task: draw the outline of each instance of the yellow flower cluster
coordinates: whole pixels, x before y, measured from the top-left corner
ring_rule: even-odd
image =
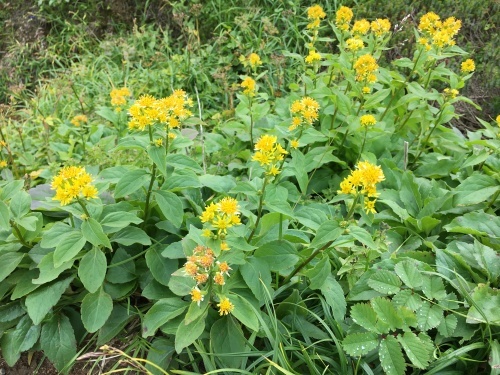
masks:
[[[304,97],[303,99],[297,100],[293,102],[290,110],[293,116],[292,120],[292,124],[289,128],[290,132],[294,130],[299,126],[304,124],[308,125],[312,125],[312,123],[318,119],[318,115],[320,107],[317,101],[310,97]]]
[[[351,20],[353,17],[353,13],[351,9],[345,6],[341,6],[337,12],[336,13],[336,26],[341,30],[348,31],[349,29],[349,24]]]
[[[312,21],[307,25],[308,30],[309,29],[315,29],[319,28],[320,22],[320,20],[326,17],[326,13],[324,12],[322,7],[319,5],[315,5],[310,7],[309,7],[307,11],[307,18]]]
[[[7,163],[5,160],[0,160],[0,168],[4,168],[7,167],[8,164]]]
[[[255,80],[250,77],[246,77],[242,82],[240,85],[244,90],[243,91],[244,94],[250,97],[251,97],[255,96],[256,88],[256,84]]]
[[[446,98],[453,99],[454,99],[458,96],[459,92],[458,90],[449,88],[445,88],[443,91],[444,94]]]
[[[217,230],[218,236],[227,234],[227,229],[235,225],[241,224],[238,201],[236,199],[229,197],[225,197],[217,203],[212,203],[206,207],[200,218],[203,223],[207,223]],[[203,235],[210,237],[212,235],[211,230],[207,228]],[[229,250],[229,248],[224,242],[221,246],[221,250]]]
[[[376,36],[379,37],[383,36],[389,32],[391,28],[391,24],[389,20],[387,19],[375,19],[377,20],[371,22],[371,29]]]
[[[376,120],[374,116],[369,114],[368,115],[364,115],[360,117],[360,123],[362,127],[368,128],[369,126],[373,126],[376,124]]]
[[[277,142],[277,137],[269,135],[264,135],[256,142],[255,147],[256,152],[252,158],[252,160],[259,162],[261,166],[266,167],[266,174],[275,176],[280,173],[278,163],[283,160],[284,156],[289,153]]]
[[[498,126],[500,126],[500,115],[497,115],[497,116],[495,120]]]
[[[380,166],[374,165],[367,161],[363,161],[358,163],[354,171],[340,183],[340,187],[339,194],[350,194],[356,196],[361,193],[364,197],[363,205],[367,213],[371,212],[376,213],[374,206],[376,201],[376,199],[371,200],[367,198],[375,198],[379,195],[376,189],[376,184],[384,180],[385,177]]]
[[[475,71],[475,64],[474,60],[470,59],[468,59],[461,63],[461,71],[464,73],[470,73]]]
[[[255,69],[259,66],[263,64],[259,55],[255,53],[250,53],[247,58],[243,55],[242,54],[239,58],[240,62],[245,66],[249,66],[253,69]]]
[[[175,90],[172,95],[160,99],[156,99],[150,95],[143,95],[130,107],[129,112],[131,118],[128,124],[130,129],[144,130],[147,126],[151,126],[157,123],[162,124],[168,128],[175,128],[180,127],[181,121],[191,116],[192,112],[187,108],[193,106],[193,102],[183,90]]]
[[[354,64],[354,68],[356,71],[356,80],[358,81],[372,83],[376,82],[376,75],[374,74],[379,68],[377,63],[374,57],[370,54],[366,54],[359,57]]]
[[[440,48],[453,45],[455,44],[454,38],[461,28],[461,21],[451,17],[448,18],[443,22],[438,15],[433,12],[429,12],[421,17],[420,22],[418,27],[419,31],[423,33],[424,37],[419,39],[419,43],[425,46],[428,51],[431,47],[431,44]]]
[[[62,206],[70,204],[75,199],[83,198],[88,199],[96,198],[98,191],[92,184],[92,179],[91,175],[87,173],[83,167],[72,166],[68,167],[65,167],[61,169],[58,175],[53,178],[51,186],[52,190],[57,190],[53,200],[58,200]]]
[[[116,107],[115,111],[120,112],[121,110],[121,106],[125,105],[127,102],[127,97],[130,97],[131,93],[128,88],[125,87],[117,89],[113,89],[110,93],[111,101],[111,105],[115,107]]]
[[[370,30],[370,26],[371,28],[370,22],[365,19],[356,20],[352,28],[352,33],[357,36],[362,35],[366,35]]]
[[[309,52],[308,56],[306,56],[305,61],[308,64],[312,64],[316,61],[320,61],[321,60],[321,56],[320,53],[319,53],[313,49],[312,48]]]
[[[234,309],[234,304],[231,303],[229,299],[225,297],[224,299],[223,297],[218,305],[217,303],[217,307],[219,307],[219,312],[220,316],[227,315],[233,311]]]
[[[356,51],[361,49],[365,47],[364,46],[363,40],[357,37],[352,37],[354,38],[349,38],[346,42],[346,48],[351,51]]]
[[[75,115],[70,122],[76,127],[79,127],[88,122],[88,119],[86,115]]]

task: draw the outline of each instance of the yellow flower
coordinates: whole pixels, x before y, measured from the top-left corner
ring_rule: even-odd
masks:
[[[262,151],[269,152],[273,150],[274,146],[277,141],[277,137],[276,136],[268,135],[264,135],[259,138],[255,145],[254,149],[258,151]]]
[[[386,34],[390,31],[391,27],[391,22],[387,19],[377,19],[371,23],[371,28],[374,34],[378,37],[382,36]]]
[[[290,111],[294,114],[300,115],[292,119],[292,126],[288,129],[293,130],[304,122],[310,125],[316,120],[318,119],[320,106],[318,102],[312,98],[308,97],[305,97],[301,99],[293,102]]]
[[[215,214],[218,208],[216,204],[212,203],[210,205],[206,207],[200,218],[203,224],[204,223],[213,220],[215,216]]]
[[[421,38],[418,39],[418,43],[423,46],[424,46],[427,51],[431,49],[431,45],[429,44],[429,40],[426,38],[421,37]]]
[[[79,127],[85,123],[89,122],[88,121],[87,116],[83,115],[77,115],[73,117],[74,118],[70,121],[75,127]]]
[[[456,98],[458,96],[459,92],[458,90],[449,88],[445,88],[443,92],[445,96],[446,97],[452,99]]]
[[[313,50],[310,50],[309,54],[305,59],[305,61],[307,64],[311,64],[315,62],[316,61],[320,61],[321,59],[321,55],[317,52]]]
[[[212,236],[213,235],[211,230],[209,229],[203,229],[202,232],[202,236],[205,237],[211,238]]]
[[[500,116],[499,114],[496,118],[496,120],[495,120],[498,126],[499,125],[500,127]]]
[[[376,81],[376,77],[374,73],[378,70],[378,66],[376,61],[374,57],[370,54],[365,54],[358,58],[354,64],[354,68],[356,71],[356,80],[359,81],[372,83]]]
[[[157,147],[161,147],[163,144],[163,139],[161,138],[159,138],[154,141],[154,142]]]
[[[248,57],[248,59],[249,63],[252,68],[255,68],[263,64],[258,54],[254,53],[251,53]]]
[[[229,271],[232,270],[227,263],[228,262],[221,262],[223,263],[218,263],[220,273],[223,274],[227,274],[225,275],[229,276]]]
[[[353,16],[353,13],[351,9],[345,6],[341,6],[337,12],[336,13],[336,24],[339,29],[345,31],[349,30],[349,24]]]
[[[195,280],[197,284],[197,285],[202,284],[206,282],[207,282],[208,278],[208,274],[206,273],[200,273],[195,276]]]
[[[196,263],[189,261],[184,265],[185,270],[184,271],[187,275],[192,276],[196,276],[198,272],[198,267]]]
[[[279,161],[283,160],[283,155],[289,154],[277,141],[277,137],[269,135],[264,135],[256,142],[255,147],[256,152],[252,158],[252,160],[259,162],[261,166],[266,167],[266,174],[271,175],[276,175],[279,173],[279,169],[277,165]]]
[[[290,146],[294,149],[297,149],[299,146],[299,141],[295,139],[290,142]]]
[[[217,307],[219,307],[219,312],[220,316],[227,315],[233,311],[234,310],[234,306],[230,301],[228,298],[222,298],[219,304],[217,304]]]
[[[349,38],[346,42],[346,48],[351,51],[356,51],[363,48],[364,46],[364,44],[362,40],[358,38]]]
[[[363,203],[364,203],[364,208],[367,214],[370,213],[371,213],[375,214],[376,212],[375,208],[374,208],[376,200],[371,200],[365,199]]]
[[[308,19],[322,19],[326,17],[326,14],[323,9],[320,5],[316,5],[309,7],[307,10],[308,15]]]
[[[196,287],[192,289],[190,293],[191,295],[192,301],[197,303],[198,306],[200,306],[200,304],[204,299],[204,297],[201,291]]]
[[[470,73],[474,71],[475,71],[475,64],[473,60],[472,59],[468,59],[461,63],[461,71],[464,73]]]
[[[256,81],[249,77],[246,77],[242,82],[240,85],[243,89],[244,87],[243,93],[248,96],[250,97],[255,95],[256,87]]]
[[[355,22],[352,29],[353,34],[364,35],[366,35],[370,29],[370,21],[369,23],[366,19],[362,19],[362,20],[355,21]]]
[[[338,194],[350,194],[354,195],[360,193],[369,197],[374,197],[378,196],[376,189],[376,184],[384,180],[385,177],[381,168],[366,161],[360,161],[357,165],[355,170],[340,183],[340,190],[338,190]]]
[[[220,201],[218,203],[218,210],[221,212],[231,216],[231,215],[235,215],[239,214],[238,208],[239,209],[237,200],[233,198],[229,197],[225,197]]]
[[[220,247],[221,251],[226,251],[230,250],[230,249],[229,245],[225,242],[221,242]]]
[[[4,168],[7,167],[8,164],[7,163],[5,160],[1,160],[0,163],[0,168]]]
[[[58,175],[53,178],[51,186],[51,190],[57,190],[53,200],[58,200],[62,206],[69,204],[75,199],[81,198],[89,199],[96,198],[98,193],[97,189],[91,184],[92,178],[85,170],[83,167],[70,166],[72,167],[65,167],[60,170]]]
[[[225,285],[225,281],[224,277],[222,273],[219,272],[215,274],[214,279],[215,284],[222,286]]]
[[[373,126],[376,124],[376,120],[374,116],[372,115],[363,115],[362,117],[361,115],[360,122],[361,126],[366,127]]]
[[[130,96],[131,94],[128,88],[124,87],[119,89],[114,89],[110,92],[111,102],[112,106],[118,107],[123,105],[126,104],[126,98]]]
[[[443,23],[438,15],[432,12],[429,12],[421,17],[418,29],[425,35],[425,38],[431,40],[432,44],[440,48],[453,45],[455,44],[454,38],[460,29],[461,27],[461,21],[451,17],[447,18]],[[426,49],[430,49],[430,44],[424,44]]]
[[[362,89],[363,94],[369,94],[371,91],[370,87],[366,86],[365,85]]]

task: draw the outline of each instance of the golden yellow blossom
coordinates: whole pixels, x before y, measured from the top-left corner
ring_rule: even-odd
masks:
[[[365,46],[364,45],[363,41],[359,38],[355,38],[349,38],[346,42],[346,48],[351,51],[356,51],[361,49]]]
[[[464,73],[470,73],[474,71],[475,71],[475,64],[473,60],[472,59],[468,59],[461,63],[461,71]]]
[[[233,311],[234,310],[234,306],[230,301],[228,298],[222,298],[219,304],[217,304],[217,307],[219,307],[219,312],[220,316],[227,315]]]
[[[217,272],[214,277],[214,283],[221,286],[225,285],[225,280],[223,274],[219,272]]]
[[[230,250],[230,248],[228,244],[226,243],[228,242],[221,242],[220,247],[221,251],[226,251]]]
[[[326,17],[326,13],[324,12],[322,7],[318,5],[314,5],[314,6],[309,7],[307,11],[309,20],[313,20],[307,26],[308,29],[315,29],[319,28],[320,24],[320,20]]]
[[[255,96],[256,87],[256,83],[255,80],[250,77],[246,77],[242,82],[240,85],[244,90],[243,91],[244,94],[250,97]]]
[[[374,21],[372,21],[371,25],[371,29],[374,34],[378,37],[382,36],[386,34],[390,31],[391,27],[391,22],[387,19],[377,19]]]
[[[248,61],[251,67],[254,69],[259,66],[262,65],[262,62],[259,55],[255,53],[251,53],[248,57]]]
[[[228,262],[218,262],[219,270],[221,274],[225,274],[229,276],[229,271],[232,270],[227,263]]]
[[[369,114],[367,115],[365,115],[361,116],[360,121],[361,126],[366,127],[373,126],[376,124],[376,120],[374,116]]]
[[[124,105],[127,101],[127,97],[130,97],[131,94],[128,88],[124,87],[122,88],[116,89],[116,88],[111,91],[110,93],[111,101],[111,105],[115,107],[119,107]]]
[[[369,94],[371,91],[370,87],[366,86],[365,85],[362,89],[363,94]]]
[[[217,229],[219,235],[227,233],[227,229],[235,225],[241,224],[239,216],[240,215],[238,203],[236,199],[230,197],[226,197],[217,203],[212,203],[205,208],[200,218],[203,223],[207,223]],[[210,229],[206,228],[207,236],[212,236],[212,233]],[[222,243],[221,246],[221,251],[222,250]]]
[[[321,59],[321,54],[314,50],[310,50],[308,55],[305,59],[305,62],[308,64],[312,64],[316,61],[320,61]]]
[[[299,141],[295,139],[291,141],[290,144],[291,148],[296,149],[299,147]]]
[[[438,15],[433,12],[429,12],[421,17],[418,29],[424,34],[424,38],[432,42],[432,44],[440,48],[453,45],[455,44],[454,38],[461,28],[461,21],[451,17],[447,18],[443,23]],[[426,46],[426,49],[430,49],[430,44],[419,43]]]
[[[5,160],[0,160],[0,168],[4,168],[7,167],[8,164],[7,163]]]
[[[75,115],[70,122],[76,127],[79,127],[84,124],[88,122],[88,119],[86,115]]]
[[[366,35],[369,31],[371,26],[370,22],[365,19],[361,19],[363,20],[356,20],[354,24],[352,29],[352,33],[356,35]]]
[[[356,72],[356,80],[363,82],[374,83],[376,80],[376,75],[374,74],[379,68],[377,63],[374,57],[370,54],[365,54],[358,58],[354,64],[354,68]]]
[[[192,301],[197,303],[198,306],[200,306],[200,304],[204,299],[204,297],[201,291],[196,287],[192,289],[190,293]]]
[[[445,97],[452,99],[456,98],[458,96],[459,92],[458,90],[449,88],[445,88],[443,91]]]
[[[259,162],[261,166],[265,167],[267,175],[277,175],[279,172],[278,164],[288,152],[277,142],[277,137],[269,135],[264,135],[256,142],[255,147],[256,152],[252,158],[252,160]]]
[[[364,204],[364,208],[367,214],[370,213],[376,214],[375,205],[376,200],[371,200],[365,199],[363,203]]]
[[[336,13],[336,25],[340,30],[344,30],[345,31],[349,30],[349,24],[351,20],[353,17],[353,13],[351,9],[345,6],[341,6],[337,12]]]
[[[62,168],[56,176],[52,179],[51,190],[57,190],[53,200],[58,200],[62,206],[69,204],[76,199],[82,198],[89,199],[96,198],[98,193],[97,189],[92,184],[92,177],[87,173],[83,167],[70,166]]]

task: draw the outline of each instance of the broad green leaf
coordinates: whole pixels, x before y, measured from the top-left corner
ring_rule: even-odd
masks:
[[[354,322],[369,331],[376,333],[380,333],[377,327],[377,316],[375,312],[369,303],[359,303],[352,306],[350,311],[350,315]]]
[[[38,265],[38,269],[40,270],[39,277],[35,279],[31,279],[34,284],[43,284],[51,281],[56,279],[61,273],[67,270],[72,267],[74,261],[73,259],[60,265],[59,267],[54,267],[54,263],[53,258],[54,253],[51,252],[44,256]]]
[[[31,196],[27,192],[22,190],[16,193],[12,198],[9,206],[14,218],[20,218],[25,215],[30,211],[31,201]]]
[[[159,337],[154,340],[148,350],[147,358],[145,359],[150,363],[146,363],[145,368],[153,375],[165,375],[161,369],[165,369],[169,368],[169,366],[175,352],[173,340],[164,338],[165,337]]]
[[[138,243],[146,246],[151,245],[151,240],[147,233],[141,229],[137,227],[130,226],[117,232],[112,236],[110,241],[113,242],[128,246]]]
[[[205,329],[205,320],[208,313],[207,309],[204,314],[203,314],[194,321],[186,325],[183,320],[179,325],[175,335],[175,348],[177,353],[181,353],[182,350],[190,345],[197,339],[201,336]]]
[[[147,183],[149,175],[146,170],[142,169],[134,170],[128,172],[120,179],[116,185],[114,193],[114,198],[121,198],[131,194],[135,192],[140,189],[143,185]]]
[[[350,227],[349,225],[349,235],[353,237],[366,246],[372,249],[378,250],[378,247],[375,242],[374,242],[370,233],[364,229],[355,225],[351,225]]]
[[[43,325],[40,338],[40,346],[44,353],[59,371],[60,371],[73,360],[76,355],[76,341],[72,325],[67,316],[60,314],[54,314],[50,320]]]
[[[39,325],[50,310],[60,299],[65,290],[67,289],[74,277],[70,277],[63,280],[55,282],[49,285],[44,286],[29,294],[26,298],[25,302],[28,314],[35,325]]]
[[[489,176],[481,174],[473,174],[466,179],[458,186],[453,189],[454,194],[453,205],[456,206],[462,206],[471,205],[487,201],[493,194],[500,189],[500,187],[497,180]]]
[[[387,375],[404,375],[406,366],[403,354],[400,346],[397,340],[392,336],[388,336],[380,341],[379,357],[382,367]]]
[[[475,211],[453,219],[451,223],[443,227],[449,232],[469,234],[486,237],[490,236],[493,238],[500,238],[500,216],[489,215],[481,211]]]
[[[102,225],[93,218],[89,218],[82,222],[81,228],[83,235],[88,242],[95,246],[104,246],[110,249],[112,249],[109,239],[103,230]]]
[[[38,219],[39,218],[33,215],[27,215],[20,218],[15,218],[14,221],[20,226],[28,231],[35,231],[37,226]]]
[[[25,182],[25,180],[13,180],[5,183],[2,180],[2,185],[0,185],[0,201],[6,201],[9,199],[18,192],[22,190],[24,186]]]
[[[328,219],[326,214],[322,211],[318,209],[311,207],[306,206],[302,206],[294,211],[294,218],[300,222],[303,225],[316,231],[320,228],[321,225],[325,223]]]
[[[500,310],[500,292],[498,289],[494,289],[484,284],[479,284],[474,290],[471,297],[475,303],[470,308],[467,315],[467,323],[473,324],[482,323],[487,323],[495,325],[500,325],[500,314],[498,313]]]
[[[194,160],[189,157],[185,155],[179,154],[169,154],[166,160],[168,165],[180,170],[184,170],[189,169],[196,173],[203,173],[203,169]]]
[[[307,194],[308,181],[308,177],[305,166],[305,156],[298,150],[292,150],[291,153],[292,159],[291,166],[293,169],[295,177],[299,185],[300,189],[303,194]]]
[[[224,367],[231,368],[239,368],[246,355],[244,354],[246,350],[246,340],[241,329],[231,316],[225,316],[215,322],[212,326],[210,332],[210,341],[214,354],[217,355]]]
[[[20,298],[30,293],[41,285],[37,284],[33,284],[32,279],[38,275],[38,269],[33,269],[31,270],[26,270],[24,274],[16,284],[12,292],[11,300],[15,300]],[[0,308],[0,317],[2,314]],[[1,322],[1,317],[0,320]]]
[[[160,283],[166,286],[168,285],[172,273],[176,271],[178,267],[178,261],[166,258],[161,255],[161,250],[157,247],[151,247],[145,254],[146,263],[154,278]]]
[[[134,312],[129,308],[123,306],[119,304],[115,303],[112,311],[108,319],[104,325],[100,328],[96,345],[99,346],[109,342],[116,336],[119,334],[134,315]]]
[[[343,321],[346,313],[347,303],[342,288],[334,276],[330,274],[327,278],[323,284],[320,289],[328,305],[332,308],[332,312],[334,317],[336,321],[341,322]]]
[[[130,255],[126,251],[121,248],[119,248],[115,253],[108,268],[106,278],[109,282],[118,284],[130,282],[136,278],[135,269],[135,264]]]
[[[387,295],[399,293],[401,282],[397,275],[390,271],[386,270],[380,270],[370,277],[367,283],[373,289],[381,293]]]
[[[0,323],[3,323],[11,321],[25,314],[25,311],[21,306],[20,302],[16,301],[16,302],[7,303],[0,306]]]
[[[168,220],[176,227],[179,228],[183,221],[184,211],[182,202],[179,197],[175,194],[171,192],[162,190],[159,190],[154,192],[155,199],[158,204],[158,206],[165,217]]]
[[[62,238],[70,232],[77,230],[66,224],[61,222],[56,222],[50,229],[46,230],[43,234],[42,239],[40,244],[42,248],[49,249],[54,248],[61,242]]]
[[[443,318],[443,312],[442,308],[436,305],[432,305],[428,302],[423,302],[421,307],[416,311],[418,327],[421,331],[425,331],[429,330],[438,326]]]
[[[182,190],[190,188],[198,188],[202,186],[199,180],[196,175],[173,175],[169,176],[162,187],[162,190],[168,190],[173,192]]]
[[[106,228],[113,228],[113,231],[124,228],[125,227],[132,223],[135,224],[140,224],[143,220],[137,217],[134,213],[130,212],[122,211],[117,212],[112,212],[106,215],[100,222],[101,225]]]
[[[246,259],[248,261],[239,268],[244,280],[254,295],[259,301],[263,302],[267,293],[266,289],[270,286],[272,281],[271,274],[268,264],[266,261],[260,258],[251,257]]]
[[[84,247],[86,240],[83,236],[81,231],[75,231],[69,233],[61,239],[61,242],[57,245],[53,256],[54,266],[57,267],[61,266],[64,263],[73,259],[80,251]]]
[[[9,230],[10,228],[10,212],[8,206],[2,201],[0,201],[0,228],[5,230]]]
[[[305,274],[310,280],[310,286],[309,286],[312,290],[319,289],[325,282],[327,278],[331,273],[330,259],[327,253],[323,253],[320,261],[312,268],[306,271]]]
[[[491,370],[490,375],[500,375],[500,346],[499,342],[495,338],[490,344],[491,350],[488,362],[491,368]]]
[[[217,192],[222,193],[226,193],[236,186],[236,182],[235,182],[233,177],[229,175],[223,176],[219,176],[207,174],[202,175],[198,178],[202,185],[207,187]]]
[[[430,299],[435,299],[440,300],[446,298],[447,293],[445,289],[444,284],[441,278],[437,276],[427,276],[423,278],[422,290],[426,296]]]
[[[311,247],[319,248],[329,242],[334,241],[343,233],[343,229],[339,227],[338,221],[326,221],[317,229],[316,234],[314,238],[311,243]]]
[[[149,146],[147,151],[148,155],[153,162],[157,166],[158,170],[162,173],[163,176],[167,177],[167,163],[165,149],[164,147],[160,147],[153,145]]]
[[[394,306],[389,299],[381,297],[377,297],[371,300],[371,304],[379,319],[385,323],[393,330],[400,328],[402,328],[403,322],[397,311]]]
[[[170,320],[182,314],[189,305],[190,304],[178,298],[166,298],[158,301],[148,310],[143,319],[142,332],[142,336],[145,337],[153,336],[158,328]]]
[[[403,175],[401,179],[401,185],[399,193],[401,200],[405,206],[406,210],[415,218],[422,207],[422,200],[421,195],[419,191],[418,186],[412,173],[407,170]]]
[[[407,306],[410,310],[415,311],[422,305],[422,300],[419,294],[415,293],[411,290],[405,288],[395,295],[392,299],[393,304],[397,307]]]
[[[113,309],[113,302],[111,297],[101,288],[94,293],[88,293],[83,299],[81,306],[81,315],[82,321],[87,331],[92,333],[95,332],[103,326],[109,317]]]
[[[181,276],[173,273],[169,281],[168,288],[175,294],[182,297],[188,295],[193,288],[195,287],[196,283],[191,277],[185,276]]]
[[[364,333],[353,333],[346,336],[342,342],[342,345],[346,353],[351,356],[356,357],[368,354],[372,350],[376,349],[379,343],[378,336],[377,334],[370,332],[366,332]]]
[[[22,260],[25,254],[23,253],[12,252],[8,252],[0,255],[0,282],[1,282],[14,271],[19,264]]]
[[[294,266],[298,262],[299,258],[296,248],[286,241],[278,241],[280,240],[267,243],[265,245],[261,246],[255,251],[254,256],[256,258],[264,260],[272,271],[281,271]]]
[[[106,274],[107,262],[105,254],[98,248],[94,247],[87,253],[83,257],[80,261],[78,269],[78,274],[83,285],[91,293],[96,292],[102,285]]]
[[[452,337],[453,334],[457,326],[458,321],[455,315],[451,314],[447,316],[446,315],[437,328],[438,332],[445,337]]]
[[[10,367],[15,366],[14,365],[20,357],[21,352],[31,349],[36,342],[37,342],[40,335],[41,327],[40,325],[34,325],[29,317],[26,314],[18,323],[15,329],[7,332],[1,337],[0,343],[2,350],[2,356]]]
[[[233,316],[246,326],[251,330],[257,332],[259,329],[259,321],[250,302],[242,296],[235,294],[231,294],[230,299],[235,307],[232,312]]]
[[[403,335],[399,334],[397,338],[413,365],[421,369],[426,369],[431,359],[431,353],[434,347],[425,345],[426,343],[420,340],[419,337],[412,332],[405,332]]]
[[[422,283],[422,276],[418,268],[416,263],[410,260],[405,260],[395,265],[394,269],[396,273],[401,279],[405,285],[412,289],[417,289],[417,290],[421,287]]]

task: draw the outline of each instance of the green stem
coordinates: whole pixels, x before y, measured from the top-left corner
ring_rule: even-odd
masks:
[[[492,207],[492,206],[495,202],[500,194],[500,188],[495,194],[492,199],[487,206],[486,209],[487,210]]]
[[[253,229],[247,240],[249,244],[254,235],[260,221],[262,214],[263,201],[265,193],[265,189],[268,182],[268,176],[266,176],[264,180],[264,181],[260,198],[259,203],[257,215],[257,219]]]
[[[348,221],[353,216],[355,208],[358,202],[360,194],[358,193],[355,197],[355,198],[351,207],[346,217],[345,221]]]
[[[147,192],[145,206],[143,223],[146,223],[147,220],[149,215],[149,210],[152,188],[154,184],[156,177],[156,170],[157,172],[156,164],[153,164],[152,171],[152,173],[150,183]]]
[[[444,106],[443,106],[440,112],[434,127],[432,127],[430,131],[424,140],[420,149],[414,160],[411,164],[411,166],[415,165],[415,164],[419,158],[422,153],[425,146],[430,138],[430,137],[439,124],[443,110],[446,107]]]
[[[250,123],[250,135],[251,145],[255,144],[254,143],[253,138],[253,120],[252,103],[252,99],[253,98],[249,97],[249,105]]]
[[[364,137],[363,140],[362,147],[361,147],[359,155],[357,159],[356,164],[360,161],[361,155],[365,146],[366,141],[367,137],[367,135],[368,127],[365,127]]]
[[[81,199],[77,199],[78,204],[82,207],[82,209],[87,217],[88,218],[90,218],[90,215],[87,209],[85,204],[84,203]]]
[[[17,225],[14,221],[11,220],[10,222],[11,226],[16,234],[16,235],[18,239],[21,243],[24,246],[31,249],[33,247],[27,243],[21,233]]]

